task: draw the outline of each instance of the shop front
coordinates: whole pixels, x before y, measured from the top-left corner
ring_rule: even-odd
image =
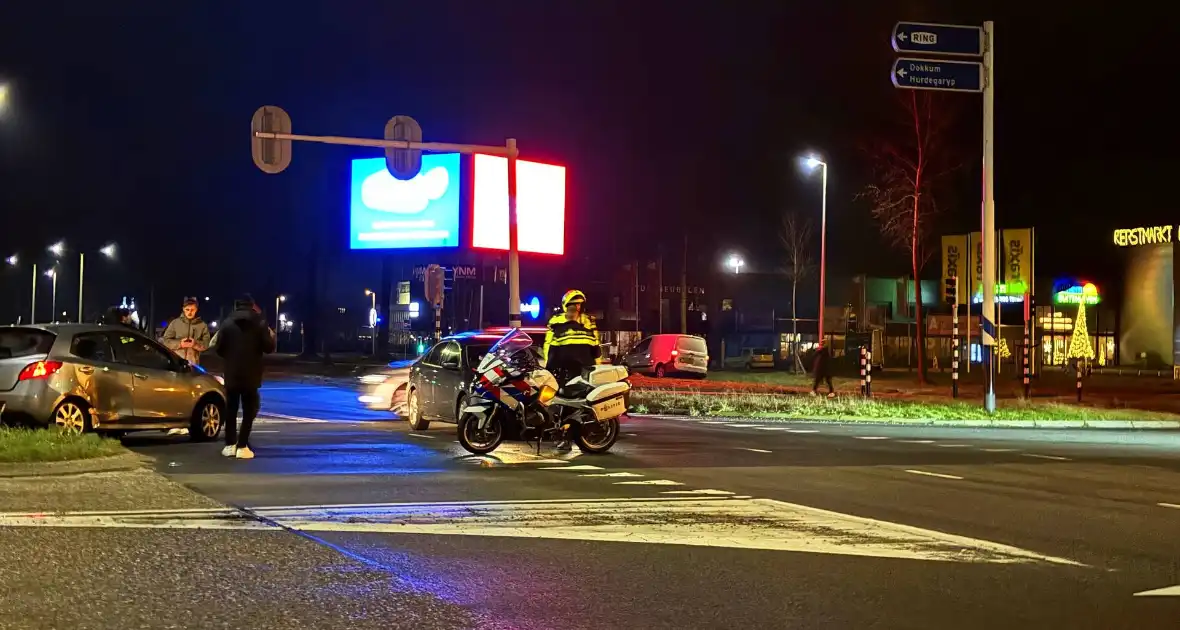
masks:
[[[1051,304],[1037,307],[1036,325],[1041,364],[1047,366],[1068,366],[1074,358],[1090,359],[1091,355],[1095,366],[1102,367],[1117,364],[1116,314],[1102,303],[1102,297],[1097,286],[1084,280],[1072,279],[1061,279],[1054,282]],[[1088,352],[1083,346],[1088,346]]]
[[[1180,300],[1176,300],[1175,281],[1176,258],[1173,241],[1177,230],[1174,225],[1139,227],[1114,230],[1113,244],[1122,249],[1125,257],[1124,297],[1120,311],[1118,364],[1154,368],[1176,365],[1180,354],[1180,341],[1177,337],[1177,326],[1180,322]]]

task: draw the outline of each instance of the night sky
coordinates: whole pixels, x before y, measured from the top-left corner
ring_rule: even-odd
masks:
[[[299,292],[317,238],[331,274],[328,298],[362,307],[361,289],[380,278],[377,257],[346,252],[347,159],[379,152],[296,144],[291,168],[277,177],[262,174],[251,164],[247,141],[249,116],[262,104],[280,105],[291,114],[296,132],[379,137],[389,116],[409,113],[421,122],[426,140],[497,144],[516,136],[525,158],[564,163],[569,169],[570,256],[624,260],[666,241],[674,249],[688,228],[699,257],[742,250],[753,269],[775,269],[781,255],[775,233],[783,210],[819,213],[819,180],[800,171],[797,157],[814,150],[830,161],[829,273],[905,274],[906,256],[885,250],[867,208],[852,199],[869,181],[863,146],[894,130],[897,93],[889,81],[891,27],[897,19],[968,23],[994,19],[997,33],[997,227],[1037,227],[1039,272],[1116,280],[1112,228],[1179,222],[1172,183],[1178,165],[1174,98],[1166,95],[1176,73],[1177,9],[1156,8],[1122,18],[1098,3],[1069,4],[1068,14],[1034,2],[962,3],[956,12],[930,10],[937,2],[701,2],[631,1],[240,2],[8,2],[0,11],[0,79],[10,83],[8,112],[0,118],[0,255],[42,256],[46,245],[62,237],[76,253],[116,241],[122,250],[118,265],[88,264],[87,290],[104,297],[155,291],[162,305],[186,295]],[[958,118],[954,143],[965,161],[941,222],[941,232],[979,230],[980,98],[955,94]],[[6,270],[0,280],[0,322],[27,308],[27,271]],[[76,259],[63,267],[61,303],[73,311]]]

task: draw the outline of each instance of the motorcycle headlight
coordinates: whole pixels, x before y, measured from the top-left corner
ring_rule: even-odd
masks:
[[[547,403],[555,397],[557,393],[557,389],[550,386],[543,386],[540,393],[539,399],[541,403]]]

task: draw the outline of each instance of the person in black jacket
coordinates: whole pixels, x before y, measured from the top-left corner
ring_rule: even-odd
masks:
[[[263,355],[275,352],[275,333],[267,325],[258,306],[250,296],[235,301],[235,311],[220,326],[213,344],[213,351],[224,360],[224,378],[228,401],[226,428],[226,447],[221,451],[224,456],[245,459],[253,458],[254,454],[249,445],[249,437],[253,422],[260,409],[260,390],[262,383]],[[242,410],[242,425],[239,433],[236,423],[239,406]]]
[[[817,395],[819,386],[822,381],[826,382],[829,398],[834,398],[835,396],[832,378],[831,365],[831,356],[830,351],[825,342],[821,341],[816,351],[813,367],[814,377],[811,395]]]

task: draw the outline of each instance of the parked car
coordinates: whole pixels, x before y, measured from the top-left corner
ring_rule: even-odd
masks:
[[[751,370],[754,369],[773,369],[775,364],[773,350],[766,348],[743,348],[740,355],[725,358],[724,363],[727,368],[734,368]]]
[[[691,335],[673,334],[657,334],[643,339],[624,355],[621,363],[633,372],[648,373],[660,378],[673,374],[683,374],[701,377],[707,376],[709,360],[707,345],[703,338]]]
[[[360,402],[370,409],[377,411],[390,411],[398,415],[404,415],[412,360],[390,362],[384,369],[375,370],[358,377],[358,381],[363,391],[358,398]]]
[[[221,431],[226,398],[224,388],[215,376],[179,357],[154,340],[126,327],[94,324],[49,324],[0,328],[0,423],[39,426],[55,425],[72,432],[92,431],[118,433],[140,430],[188,428],[193,440],[213,440]]]

